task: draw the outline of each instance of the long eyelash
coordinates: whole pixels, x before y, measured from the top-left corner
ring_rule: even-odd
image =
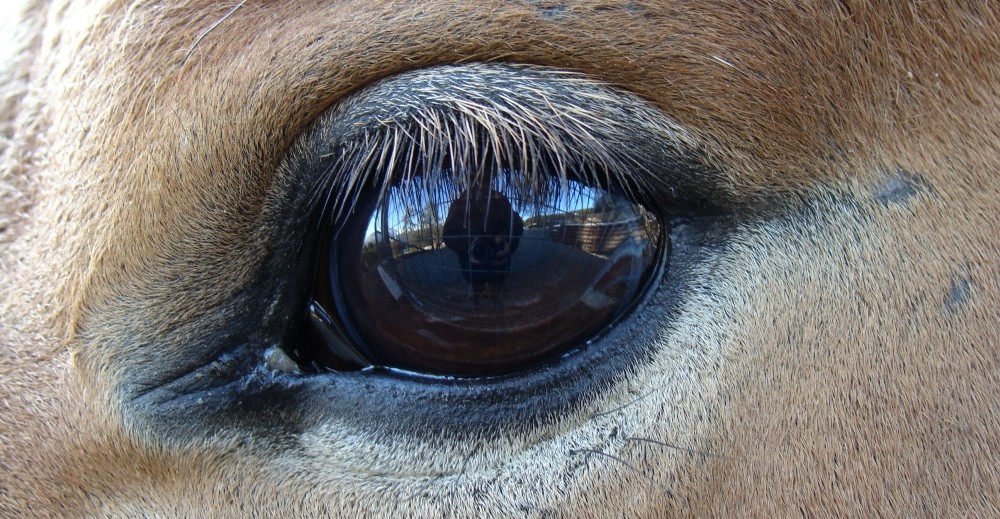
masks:
[[[663,185],[663,180],[633,151],[636,128],[661,143],[669,143],[677,149],[657,152],[681,155],[684,149],[696,149],[695,141],[682,129],[632,95],[576,74],[530,66],[468,65],[460,69],[445,67],[414,72],[383,81],[344,101],[317,123],[334,159],[312,190],[311,203],[324,199],[322,221],[337,221],[354,211],[363,194],[375,191],[382,201],[393,185],[406,186],[418,180],[424,189],[404,190],[424,194],[447,184],[461,190],[481,181],[483,176],[503,171],[517,173],[507,176],[509,194],[524,200],[545,198],[571,178],[593,186],[614,187],[632,199]]]

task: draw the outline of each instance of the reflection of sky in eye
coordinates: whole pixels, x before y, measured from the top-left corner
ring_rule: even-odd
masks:
[[[376,233],[381,233],[383,213],[388,216],[390,236],[408,230],[415,230],[428,224],[443,225],[451,204],[461,193],[460,189],[452,184],[446,185],[442,183],[433,187],[434,193],[425,192],[414,198],[412,190],[424,189],[424,183],[415,180],[405,188],[398,186],[390,188],[387,207],[380,203],[369,222],[364,241],[366,245],[374,242]],[[539,217],[544,218],[593,210],[596,202],[607,192],[570,180],[561,181],[554,178],[547,188],[547,193],[539,193],[535,190],[519,188],[508,181],[506,175],[498,175],[493,178],[492,188],[507,196],[516,212],[526,221]],[[428,205],[433,205],[433,212],[428,211]]]

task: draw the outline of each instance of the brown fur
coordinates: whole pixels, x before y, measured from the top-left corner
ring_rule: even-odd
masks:
[[[990,516],[1000,515],[1000,325],[998,198],[1000,194],[1000,19],[993,4],[944,2],[465,2],[247,2],[231,13],[232,3],[185,1],[158,3],[67,0],[29,7],[22,22],[24,51],[5,71],[0,233],[0,366],[0,515],[240,515],[252,508],[266,515],[507,516],[825,515]],[[599,401],[541,428],[506,431],[506,441],[388,439],[311,430],[291,449],[277,449],[278,439],[216,436],[197,443],[170,443],[122,414],[118,391],[134,330],[152,334],[188,323],[245,282],[256,262],[258,220],[283,153],[307,124],[345,95],[386,76],[433,64],[502,60],[571,69],[640,95],[693,134],[741,206],[751,212],[756,204],[804,204],[800,215],[746,226],[719,255],[711,291],[693,294],[659,338],[663,346],[650,362],[605,392]],[[185,274],[183,285],[161,280]]]

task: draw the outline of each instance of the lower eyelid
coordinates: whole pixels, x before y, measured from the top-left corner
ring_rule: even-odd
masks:
[[[518,375],[466,380],[428,377],[410,378],[405,373],[377,370],[358,373],[316,374],[289,374],[267,369],[263,351],[249,345],[187,376],[143,394],[129,401],[133,418],[171,425],[156,429],[174,441],[216,435],[220,440],[229,434],[242,435],[248,428],[262,435],[294,436],[314,425],[333,420],[359,434],[398,435],[433,439],[444,433],[453,438],[502,439],[508,430],[529,430],[573,414],[575,409],[583,409],[654,352],[655,339],[674,318],[684,300],[683,295],[701,282],[702,273],[714,254],[705,243],[724,243],[735,224],[713,217],[673,222],[671,262],[656,277],[659,281],[642,301],[643,317],[625,321],[605,335],[596,347],[584,349],[540,369]]]

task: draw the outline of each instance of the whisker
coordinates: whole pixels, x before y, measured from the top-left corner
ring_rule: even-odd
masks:
[[[590,416],[592,419],[595,418],[608,415],[622,410],[641,401],[651,395],[654,391],[649,391],[622,405],[618,407],[609,410],[596,413]]]
[[[727,460],[730,461],[746,461],[745,459],[718,454],[700,450],[683,447],[664,441],[650,438],[640,437],[626,437],[623,441],[631,441],[644,442],[683,452],[692,455],[699,455],[705,457],[709,457]]]
[[[191,47],[187,52],[181,62],[182,66],[187,61],[194,51],[205,37],[233,14],[245,4],[247,0],[242,0],[229,11],[219,19],[214,22],[202,32],[197,35]]]
[[[617,456],[595,449],[583,448],[569,450],[570,455],[582,454],[589,455],[598,455],[615,461],[632,470],[641,476],[655,486],[663,490],[669,498],[674,499],[673,491],[653,479],[646,473],[641,470],[633,464]]]

